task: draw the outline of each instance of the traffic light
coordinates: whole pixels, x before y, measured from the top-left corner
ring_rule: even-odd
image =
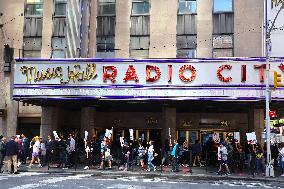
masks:
[[[281,74],[280,74],[275,71],[274,72],[274,87],[275,89],[282,86],[281,81]]]

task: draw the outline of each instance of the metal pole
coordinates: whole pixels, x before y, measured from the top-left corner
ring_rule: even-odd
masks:
[[[270,33],[268,27],[268,17],[267,10],[268,6],[267,0],[265,0],[265,33],[266,51],[265,49],[266,57],[266,88],[265,86],[266,91],[265,95],[266,101],[266,135],[267,155],[266,160],[267,158],[266,172],[266,176],[269,177],[274,176],[274,173],[273,166],[271,163],[271,158],[270,139],[270,128],[269,105],[270,88],[269,87],[269,69],[270,51]]]

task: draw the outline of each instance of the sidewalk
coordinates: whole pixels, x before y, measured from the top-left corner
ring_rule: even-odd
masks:
[[[216,169],[210,168],[206,169],[205,167],[193,167],[191,174],[188,167],[180,167],[180,171],[175,173],[171,172],[171,167],[163,166],[163,170],[161,172],[161,167],[157,167],[157,169],[155,172],[151,172],[141,171],[137,165],[133,169],[131,166],[130,171],[119,171],[116,166],[109,170],[110,169],[101,170],[97,168],[91,168],[88,170],[84,170],[84,166],[78,165],[76,171],[75,168],[65,169],[55,168],[53,167],[48,170],[47,166],[43,167],[39,167],[35,166],[31,168],[27,168],[26,166],[21,165],[19,169],[20,172],[29,172],[48,173],[53,174],[51,173],[62,174],[92,174],[93,176],[120,177],[138,176],[149,177],[165,177],[171,179],[194,180],[198,179],[199,180],[241,180],[248,181],[271,182],[284,182],[284,177],[270,177],[270,178],[263,176],[255,176],[245,173],[233,173],[230,175],[216,175]]]

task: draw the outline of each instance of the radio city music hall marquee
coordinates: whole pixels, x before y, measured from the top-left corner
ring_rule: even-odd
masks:
[[[16,62],[14,72],[14,83],[13,98],[33,98],[44,97],[51,98],[66,97],[70,98],[77,97],[81,98],[118,99],[204,99],[227,100],[264,99],[264,91],[265,65],[263,61],[224,61],[220,60],[216,61],[198,60],[193,61],[177,60],[141,60],[135,61],[131,60],[118,61],[96,61],[96,59],[72,59],[56,60],[51,61],[47,60],[20,60]],[[271,71],[276,71],[282,74],[284,70],[284,65],[280,62],[271,62],[270,67]],[[282,88],[272,94],[275,99],[282,99],[284,95]]]

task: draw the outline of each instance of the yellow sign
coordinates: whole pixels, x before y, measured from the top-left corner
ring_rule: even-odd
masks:
[[[85,70],[81,71],[81,66],[77,64],[76,63],[73,67],[69,66],[67,67],[67,71],[68,79],[64,82],[63,75],[63,70],[61,66],[50,68],[45,69],[47,70],[37,70],[36,67],[32,67],[22,66],[20,70],[26,77],[26,83],[29,83],[33,81],[36,82],[58,78],[59,78],[62,84],[66,84],[70,82],[70,80],[73,80],[73,82],[77,81],[81,81],[90,80],[96,78],[97,74],[95,73],[96,71],[96,64],[87,64]]]

